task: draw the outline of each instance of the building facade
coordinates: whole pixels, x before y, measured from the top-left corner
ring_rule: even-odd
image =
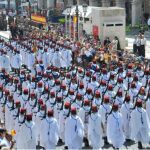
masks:
[[[86,3],[90,6],[108,7],[114,6],[126,8],[126,18],[127,24],[132,24],[132,26],[135,26],[137,24],[146,23],[146,20],[150,14],[150,0],[47,0],[46,7],[49,8],[54,7],[56,2],[60,3],[63,2],[64,4],[64,6],[71,5],[76,5],[78,2],[78,5],[82,5],[82,4]],[[38,7],[40,8],[44,7],[44,5],[43,3],[46,1],[44,0],[42,4],[42,1],[43,0],[38,0],[39,2]]]

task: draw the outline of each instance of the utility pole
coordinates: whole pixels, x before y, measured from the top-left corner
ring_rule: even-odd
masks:
[[[7,5],[8,3],[7,7],[9,11],[10,9],[10,0],[7,0]]]

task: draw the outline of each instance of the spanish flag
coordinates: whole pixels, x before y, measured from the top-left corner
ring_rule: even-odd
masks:
[[[11,135],[14,136],[16,135],[16,131],[15,130],[11,130]]]
[[[78,23],[77,22],[77,17],[75,15],[73,19],[74,24]]]

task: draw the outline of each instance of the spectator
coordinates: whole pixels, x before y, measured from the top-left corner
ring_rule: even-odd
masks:
[[[147,22],[149,30],[150,30],[150,15],[148,21],[149,22]]]

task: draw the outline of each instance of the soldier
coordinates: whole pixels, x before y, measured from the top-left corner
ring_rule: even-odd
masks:
[[[109,97],[108,96],[104,96],[104,99],[102,104],[99,109],[99,113],[101,117],[102,121],[103,131],[103,135],[104,141],[106,145],[108,144],[107,135],[107,119],[108,115],[111,111],[112,108],[109,101]]]
[[[43,146],[46,150],[51,149],[56,149],[56,147],[59,137],[59,129],[57,120],[54,117],[53,109],[52,111],[51,109],[49,110],[48,111],[45,119],[42,120],[40,128],[40,140],[41,146]],[[44,131],[43,129],[44,126]]]
[[[120,112],[118,110],[119,106],[116,104],[115,103],[112,107],[112,111],[108,117],[107,124],[107,134],[108,142],[112,144],[115,149],[118,149],[122,147],[125,141],[125,139],[122,127],[123,123],[122,120],[122,116]]]
[[[89,118],[88,133],[88,137],[90,142],[93,149],[101,149],[103,147],[104,143],[102,137],[102,123],[101,116],[99,115],[97,106],[93,105],[91,109],[91,113],[92,112]]]
[[[66,119],[65,126],[65,145],[69,146],[68,147],[68,149],[81,149],[82,147],[83,138],[84,134],[84,126],[82,120],[81,121],[80,117],[78,117],[77,113],[76,108],[71,108],[71,115]]]
[[[149,142],[150,134],[150,124],[148,116],[146,111],[143,107],[142,109],[142,100],[137,100],[136,103],[135,109],[132,111],[131,116],[131,137],[133,140],[138,142],[138,147],[139,149],[143,149],[142,143],[147,143]]]
[[[121,107],[120,111],[122,115],[123,121],[123,129],[126,140],[126,141],[130,141],[131,139],[131,123],[130,125],[131,113],[133,108],[133,104],[131,102],[130,97],[131,96],[127,95],[126,94],[125,101]]]

